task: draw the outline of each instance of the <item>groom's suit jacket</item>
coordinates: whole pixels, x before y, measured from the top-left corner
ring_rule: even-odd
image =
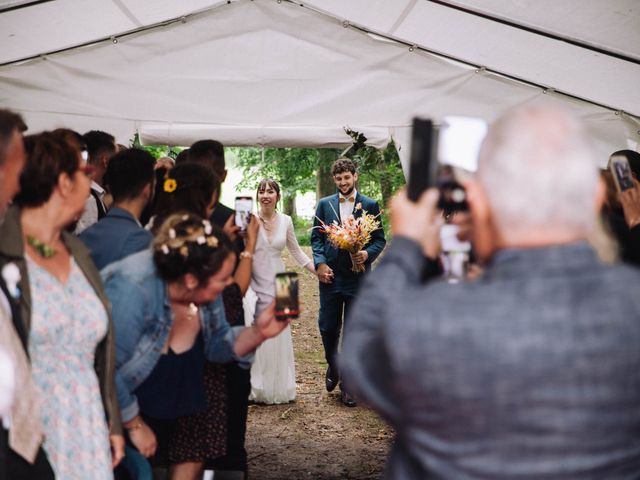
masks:
[[[337,249],[330,244],[321,228],[320,219],[327,225],[334,221],[341,222],[340,213],[339,195],[337,194],[322,198],[318,203],[311,238],[314,265],[317,270],[318,264],[325,263],[334,271],[334,281],[336,288],[355,289],[363,275],[351,271],[352,263],[348,251]],[[369,257],[365,263],[365,270],[369,271],[372,264],[385,247],[384,231],[382,227],[372,233],[370,242],[362,249],[367,251]],[[353,216],[358,219],[364,211],[375,216],[380,213],[380,209],[376,201],[357,192],[354,203],[355,207],[361,203],[362,209],[354,209]]]
[[[624,266],[604,265],[586,242],[542,248],[502,250],[496,254],[481,279],[453,285],[435,281],[421,286],[422,250],[417,243],[398,236],[374,272],[366,276],[345,328],[341,368],[342,380],[352,394],[374,408],[393,426],[396,436],[384,478],[397,480],[430,479],[617,479],[638,478],[640,464],[640,270]]]

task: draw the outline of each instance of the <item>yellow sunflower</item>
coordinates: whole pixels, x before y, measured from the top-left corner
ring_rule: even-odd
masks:
[[[177,187],[177,183],[175,179],[170,178],[165,180],[163,186],[163,190],[168,193],[171,193],[175,191]]]

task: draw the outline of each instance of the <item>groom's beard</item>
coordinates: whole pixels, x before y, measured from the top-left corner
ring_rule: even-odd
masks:
[[[340,193],[345,197],[349,197],[353,192],[355,188],[355,185],[348,190],[349,191],[343,192],[339,189]]]

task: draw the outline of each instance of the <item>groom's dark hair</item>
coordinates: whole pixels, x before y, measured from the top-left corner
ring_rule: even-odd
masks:
[[[342,157],[337,159],[334,163],[332,167],[332,176],[334,176],[341,173],[350,172],[355,175],[356,169],[355,165],[350,158]]]

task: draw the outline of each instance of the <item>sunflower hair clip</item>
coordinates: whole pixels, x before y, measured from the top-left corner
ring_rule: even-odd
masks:
[[[174,192],[177,188],[177,183],[175,179],[169,178],[164,181],[163,188],[164,192],[170,193]]]

